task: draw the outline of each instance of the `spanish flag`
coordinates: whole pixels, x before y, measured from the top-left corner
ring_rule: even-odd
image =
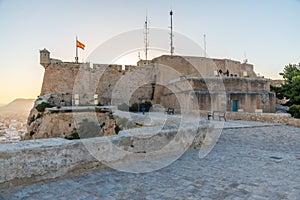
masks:
[[[84,44],[77,40],[76,41],[76,46],[84,50],[85,46]]]

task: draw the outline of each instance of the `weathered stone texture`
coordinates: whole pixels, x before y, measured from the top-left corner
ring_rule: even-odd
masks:
[[[97,120],[97,123],[104,124],[102,130],[101,134],[104,136],[118,134],[115,132],[116,124],[116,120],[110,117],[110,112],[77,112],[75,117],[75,114],[70,112],[64,113],[65,112],[55,113],[51,113],[50,111],[46,111],[41,117],[35,120],[29,124],[28,129],[28,133],[24,139],[30,139],[53,138],[57,138],[55,137],[63,138],[71,133],[77,132],[77,128],[80,127],[80,123],[81,123],[85,120],[93,119],[89,121]]]
[[[86,148],[82,145],[80,141],[71,141],[58,138],[54,139],[32,140],[9,144],[10,143],[1,145],[0,162],[1,169],[5,169],[0,171],[0,184],[1,188],[6,188],[15,185],[21,185],[33,183],[38,181],[50,179],[62,176],[73,171],[85,171],[89,169],[97,168],[102,165],[89,154]]]
[[[221,110],[232,111],[232,100],[238,100],[238,109],[242,109],[246,112],[255,112],[256,109],[262,109],[263,112],[270,113],[275,112],[275,94],[269,90],[269,83],[267,79],[259,78],[253,78],[225,77],[221,78],[215,77],[208,77],[206,78],[188,78],[169,84],[170,88],[174,88],[172,92],[164,92],[161,98],[161,104],[167,107],[174,107],[177,109],[182,109],[180,104],[180,99],[187,101],[191,99],[198,103],[200,110]],[[181,91],[175,88],[185,88],[186,89]],[[195,96],[197,98],[191,98],[189,95]]]
[[[238,120],[257,121],[264,122],[278,123],[285,124],[297,127],[300,127],[300,119],[297,119],[290,116],[292,115],[285,113],[258,113],[240,112],[226,112],[226,117],[227,119]],[[207,111],[200,111],[200,115],[203,117],[207,117]]]
[[[34,183],[45,180],[64,176],[73,173],[77,173],[105,166],[98,161],[117,163],[127,163],[129,158],[128,155],[136,152],[135,161],[148,162],[151,157],[151,152],[155,152],[156,156],[168,155],[182,149],[199,147],[205,136],[210,130],[208,125],[203,124],[198,127],[194,126],[184,126],[186,131],[182,132],[181,137],[178,137],[178,127],[171,126],[164,129],[152,127],[148,128],[143,128],[138,130],[132,129],[124,131],[119,135],[111,137],[100,137],[77,140],[68,140],[57,138],[24,141],[17,143],[8,143],[0,146],[0,165],[1,169],[6,169],[0,171],[0,187],[1,189],[17,185],[24,185]],[[112,152],[112,144],[125,152],[119,154]],[[169,146],[168,150],[158,151],[162,149],[167,143]],[[99,161],[96,160],[89,151],[98,152],[93,154]]]
[[[257,77],[253,70],[253,65],[225,59],[215,59],[199,57],[177,56],[160,56],[140,67],[130,66],[126,66],[124,71],[121,65],[114,65],[94,64],[92,69],[89,63],[68,63],[49,58],[44,58],[42,63],[45,68],[45,72],[41,95],[50,94],[65,94],[65,103],[70,101],[74,104],[73,96],[66,96],[70,94],[74,95],[78,93],[80,105],[94,105],[94,94],[98,94],[97,101],[105,105],[110,105],[112,100],[123,103],[127,102],[132,103],[137,102],[139,97],[143,97],[151,99],[155,103],[161,103],[161,99],[162,95],[167,94],[171,91],[173,93],[191,90],[220,90],[220,84],[217,78],[213,78],[215,75],[215,71],[222,70],[224,73],[227,69],[234,75],[242,77],[246,71],[248,77]],[[269,92],[269,81],[266,79],[254,79],[222,76],[226,91],[232,91],[255,92],[260,91]],[[177,82],[176,89],[169,83],[180,79],[189,78],[189,86],[179,86]],[[263,110],[266,112],[272,112],[272,108]],[[49,59],[47,66],[45,63],[47,59]],[[44,54],[41,51],[41,59]],[[194,80],[190,77],[198,77]],[[249,111],[256,110],[256,107]],[[155,88],[153,93],[153,83]],[[200,77],[206,78],[201,80]],[[240,96],[244,94],[240,93]]]

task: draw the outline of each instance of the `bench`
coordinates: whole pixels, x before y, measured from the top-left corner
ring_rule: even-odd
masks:
[[[225,119],[223,120],[226,121],[226,112],[224,111],[209,111],[208,114],[208,119],[209,121],[211,117],[214,121],[215,117],[218,117],[220,122],[221,118]]]
[[[167,108],[165,112],[170,115],[173,114],[174,116],[174,108],[170,107],[168,108]]]

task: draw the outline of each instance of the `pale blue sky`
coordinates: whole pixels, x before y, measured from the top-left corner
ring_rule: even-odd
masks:
[[[67,1],[55,0],[48,1],[32,0],[21,1],[17,0],[0,0],[0,25],[1,29],[0,46],[0,103],[5,103],[18,97],[36,97],[40,91],[43,75],[43,68],[39,64],[39,49],[47,48],[51,53],[51,57],[69,61],[74,60],[74,40],[76,33],[86,46],[86,51],[80,51],[81,59],[85,58],[99,45],[113,36],[123,32],[143,27],[146,9],[151,27],[155,27],[167,29],[169,25],[169,10],[171,5],[174,12],[174,29],[190,38],[201,45],[203,44],[203,33],[207,38],[207,49],[209,57],[226,58],[243,61],[245,52],[250,63],[254,64],[256,72],[270,78],[280,78],[278,74],[287,63],[300,63],[300,1],[296,0],[184,0],[153,0],[149,1],[135,0],[97,0],[92,1],[72,0]]]

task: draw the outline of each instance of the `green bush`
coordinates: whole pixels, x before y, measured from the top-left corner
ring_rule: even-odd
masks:
[[[40,112],[44,112],[46,108],[49,108],[54,107],[54,106],[46,102],[43,102],[39,104],[36,106],[36,109]]]
[[[292,105],[289,109],[289,111],[288,111],[292,116],[296,118],[300,118],[300,105]]]
[[[98,102],[97,106],[104,106],[104,104],[101,104],[103,103]]]
[[[132,112],[138,112],[138,103],[134,103],[129,107],[129,111]],[[141,108],[141,103],[140,105],[140,110]]]

